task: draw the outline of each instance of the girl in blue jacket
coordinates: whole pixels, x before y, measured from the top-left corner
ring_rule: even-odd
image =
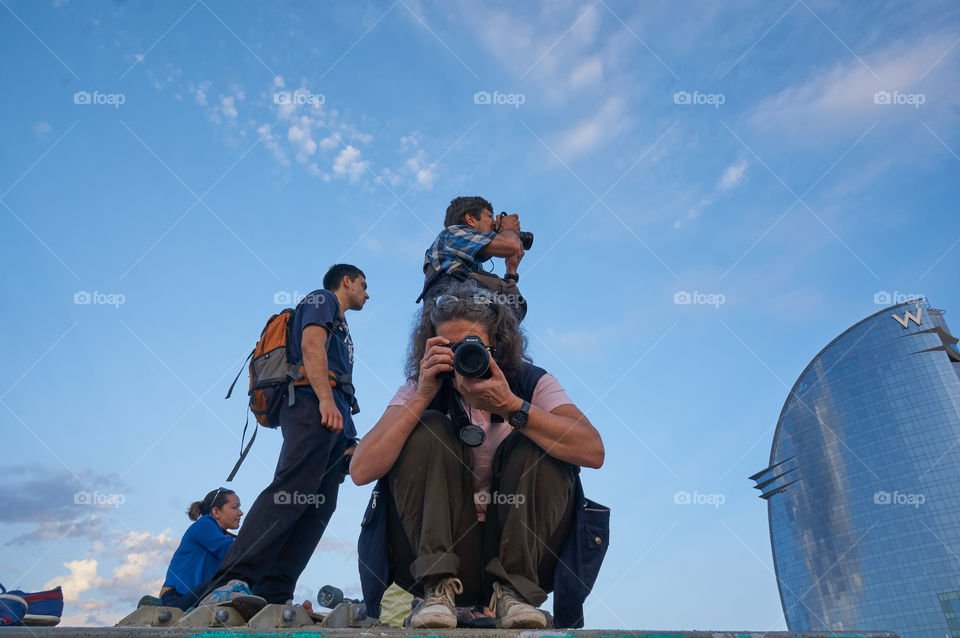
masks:
[[[242,513],[239,499],[234,491],[224,488],[209,492],[202,500],[191,504],[187,513],[188,517],[195,522],[187,529],[171,561],[160,595],[163,605],[177,607],[185,611],[196,605],[209,580],[215,573],[235,538],[229,531],[238,529]]]

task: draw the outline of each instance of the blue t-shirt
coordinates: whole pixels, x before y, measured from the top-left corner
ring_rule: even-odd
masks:
[[[217,570],[235,538],[226,533],[211,515],[204,515],[192,524],[184,534],[180,544],[174,554],[167,572],[164,585],[175,588],[177,592],[182,594],[197,593],[196,589],[204,587]]]
[[[354,347],[347,323],[340,313],[340,306],[336,295],[329,290],[321,289],[312,292],[301,301],[293,318],[289,347],[291,356],[294,361],[302,360],[302,333],[307,326],[316,325],[324,328],[328,334],[326,349],[328,368],[339,376],[346,374],[352,376],[354,357]],[[333,395],[336,404],[343,418],[343,432],[346,437],[354,439],[357,435],[351,413],[351,403],[344,393],[334,390]],[[312,387],[307,386],[303,389],[313,393]]]

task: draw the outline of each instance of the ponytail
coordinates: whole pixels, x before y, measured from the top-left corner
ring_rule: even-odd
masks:
[[[201,501],[195,501],[188,507],[187,514],[191,521],[196,521],[203,515],[201,511],[202,503]]]

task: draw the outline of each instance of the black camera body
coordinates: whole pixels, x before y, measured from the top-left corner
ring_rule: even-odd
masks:
[[[533,233],[524,231],[520,231],[517,233],[520,240],[525,251],[529,251],[532,247],[534,239]],[[498,220],[502,220],[508,214],[504,211],[498,215]]]

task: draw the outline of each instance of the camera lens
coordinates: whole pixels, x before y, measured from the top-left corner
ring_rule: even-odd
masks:
[[[453,364],[455,371],[466,377],[473,378],[489,377],[489,369],[490,355],[480,338],[476,336],[467,336],[455,351]]]
[[[532,247],[534,239],[534,235],[530,232],[522,231],[518,233],[519,237],[523,246],[524,250],[529,251]]]

